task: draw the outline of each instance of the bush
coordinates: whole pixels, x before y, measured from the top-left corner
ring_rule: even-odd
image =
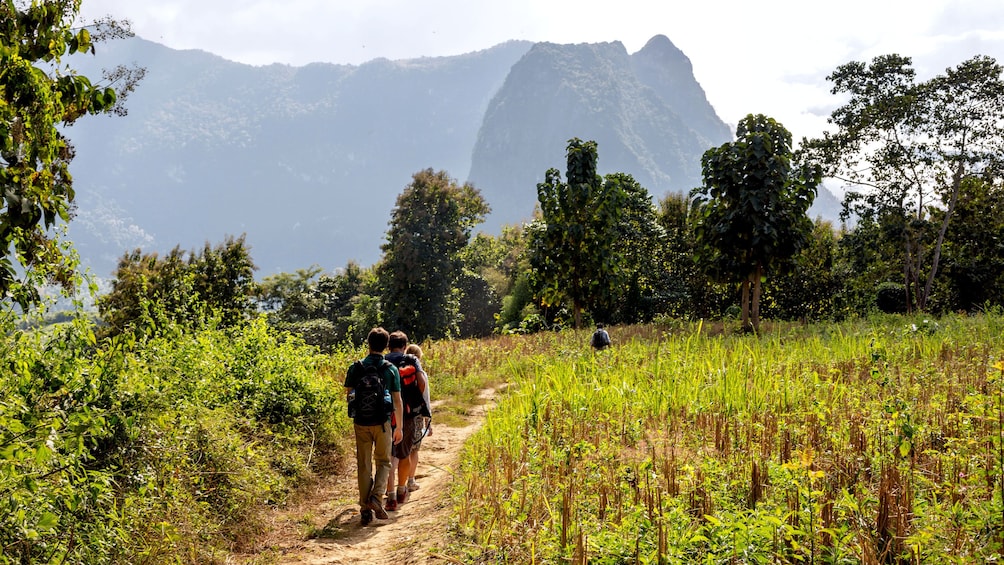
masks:
[[[878,285],[876,289],[876,305],[881,312],[894,314],[906,312],[905,296],[906,292],[903,284],[892,282],[885,282]]]
[[[301,342],[270,331],[262,320],[227,330],[210,329],[186,333],[174,327],[140,343],[127,333],[98,346],[91,322],[81,319],[43,330],[17,331],[9,319],[1,322],[0,346],[6,362],[0,366],[0,493],[0,562],[112,563],[149,561],[205,562],[254,538],[262,505],[278,503],[307,475],[320,449],[332,449],[349,425],[340,408],[341,384],[327,373],[329,360]]]

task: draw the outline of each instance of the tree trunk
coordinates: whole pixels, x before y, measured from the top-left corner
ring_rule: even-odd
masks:
[[[577,302],[573,300],[573,317],[574,329],[581,329],[581,317],[582,309],[581,305]]]
[[[964,172],[964,163],[959,163],[953,174],[952,185],[952,190],[934,248],[931,268],[926,281],[918,308],[922,311],[926,309],[940,260],[940,255],[947,229],[957,203],[959,195],[961,191],[961,184]]]
[[[754,333],[759,333],[760,319],[760,299],[762,286],[763,266],[758,264],[754,275],[752,305],[752,323]]]
[[[750,324],[750,278],[746,278],[742,283],[741,288],[741,327],[744,332],[749,330]]]
[[[750,321],[750,305],[751,301],[750,297],[752,290],[753,275],[749,275],[743,282],[742,291],[742,297],[739,299],[742,300],[742,318],[739,322],[745,333],[749,331],[753,328],[753,324]]]
[[[906,310],[907,314],[912,314],[914,302],[913,297],[915,290],[914,281],[915,277],[914,268],[915,270],[914,257],[916,252],[909,231],[905,234],[906,244],[906,254],[904,268],[904,279]]]

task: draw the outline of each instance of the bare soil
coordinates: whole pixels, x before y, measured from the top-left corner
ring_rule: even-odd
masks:
[[[263,526],[267,530],[254,555],[233,556],[240,562],[311,565],[330,564],[387,564],[402,565],[462,563],[447,553],[447,533],[451,512],[448,493],[464,442],[480,427],[485,411],[491,408],[494,390],[482,391],[483,404],[473,409],[465,427],[433,426],[433,433],[423,440],[416,479],[421,487],[410,494],[410,499],[386,520],[376,520],[367,526],[361,526],[357,500],[354,458],[350,459],[340,472],[314,486],[297,502],[266,517]]]

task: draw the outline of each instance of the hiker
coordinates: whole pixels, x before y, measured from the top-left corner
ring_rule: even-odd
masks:
[[[590,344],[594,351],[600,351],[610,346],[611,344],[610,336],[605,329],[602,323],[596,323],[596,329],[593,333],[591,339]]]
[[[367,338],[369,352],[367,356],[349,366],[344,383],[349,405],[349,414],[353,419],[356,444],[357,474],[361,525],[368,525],[374,518],[387,519],[388,515],[382,503],[381,494],[390,474],[392,445],[401,442],[403,436],[400,427],[393,428],[390,421],[392,412],[399,423],[403,417],[403,407],[399,372],[393,364],[385,360],[383,353],[389,343],[389,334],[383,327],[377,327],[370,331]]]
[[[407,479],[411,474],[411,453],[414,446],[414,439],[419,417],[428,414],[428,408],[425,404],[423,393],[427,386],[427,380],[418,357],[404,353],[408,343],[408,335],[400,330],[389,334],[389,352],[385,359],[395,365],[402,377],[402,404],[404,412],[403,420],[399,419],[398,424],[401,429],[404,440],[394,445],[392,452],[397,473],[392,473],[387,479],[387,500],[384,507],[393,512],[408,499]],[[396,489],[394,485],[395,474],[397,479]]]
[[[419,460],[419,453],[424,437],[432,436],[430,391],[431,385],[427,371],[423,371],[426,379],[426,384],[423,394],[424,399],[429,412],[429,416],[418,416],[415,438],[411,456],[410,474],[407,483],[408,491],[412,492],[419,489],[420,485],[416,481],[415,476]],[[417,344],[409,344],[405,353],[413,355],[421,361],[423,357],[423,352],[421,347]]]

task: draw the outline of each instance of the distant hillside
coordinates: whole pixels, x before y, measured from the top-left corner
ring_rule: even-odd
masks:
[[[700,182],[700,154],[730,138],[730,132],[710,107],[685,55],[659,35],[639,52],[629,56],[620,42],[588,45],[561,45],[513,41],[467,55],[394,61],[379,59],[361,65],[253,66],[234,63],[201,51],[178,51],[138,38],[99,46],[97,57],[75,57],[71,63],[87,76],[98,77],[100,68],[133,62],[147,68],[147,76],[128,102],[129,116],[87,118],[66,131],[78,150],[72,165],[79,207],[70,232],[84,260],[98,276],[109,276],[122,253],[135,247],[162,253],[177,245],[190,250],[245,232],[261,276],[318,265],[329,270],[355,260],[366,266],[376,261],[395,199],[417,170],[432,168],[479,187],[494,210],[483,231],[497,233],[502,224],[528,220],[535,203],[535,186],[549,167],[564,169],[564,150],[569,137],[597,140],[601,171],[632,173],[657,199],[667,191],[688,190]]]
[[[97,274],[107,276],[124,250],[134,247],[163,251],[180,244],[185,250],[245,232],[261,274],[293,270],[317,264],[329,269],[353,259],[367,265],[378,259],[391,208],[413,172],[426,168],[444,169],[463,180],[469,168],[470,154],[485,107],[512,65],[532,44],[513,42],[463,56],[402,61],[376,60],[357,66],[314,64],[303,67],[242,65],[199,51],[176,51],[138,38],[106,46],[84,70],[133,61],[147,68],[147,77],[129,100],[128,117],[84,119],[68,132],[78,151],[72,167],[78,192],[79,214],[71,228],[74,240]]]

